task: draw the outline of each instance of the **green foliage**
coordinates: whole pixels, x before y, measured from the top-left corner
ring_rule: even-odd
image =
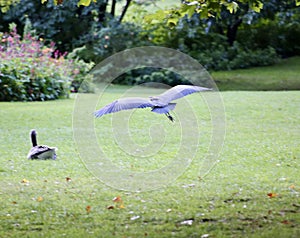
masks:
[[[295,7],[295,1],[280,1],[275,0],[262,2],[258,1],[241,1],[237,2],[231,1],[191,1],[183,3],[180,9],[162,10],[156,12],[145,17],[145,22],[154,24],[155,28],[153,43],[162,44],[168,47],[177,48],[197,59],[209,69],[217,70],[243,68],[247,67],[268,65],[276,62],[276,53],[283,57],[287,57],[299,54],[300,44],[298,40],[300,36],[299,29],[299,18],[300,14],[299,9]],[[263,54],[263,57],[259,58],[259,54]],[[196,11],[188,11],[194,8]],[[199,14],[192,14],[195,12]]]
[[[18,60],[14,60],[5,63],[1,62],[0,67],[1,72],[0,79],[0,85],[1,89],[0,96],[0,101],[20,101],[51,100],[68,96],[68,87],[67,80],[62,76],[55,73],[50,76],[38,70],[35,72],[35,76],[27,76],[32,73],[31,66],[31,62],[22,62],[22,63]]]
[[[78,7],[82,5],[83,6],[89,6],[91,4],[92,0],[79,0],[77,4]],[[97,0],[93,0],[93,2],[97,2]]]
[[[144,30],[139,26],[135,24],[131,23],[123,23],[121,24],[113,19],[104,26],[95,23],[88,35],[82,36],[79,42],[85,46],[75,49],[72,53],[77,56],[86,61],[92,61],[97,63],[109,56],[117,52],[133,47],[149,45],[148,32]]]
[[[97,0],[82,0],[78,0],[78,4],[77,2],[78,7],[81,6],[88,6],[90,5],[92,1],[95,2],[97,2]],[[64,0],[53,0],[53,3],[56,5],[60,5],[64,3]],[[47,2],[49,0],[41,0],[41,4],[42,2],[43,4]]]
[[[70,84],[73,78],[80,80],[84,72],[82,72],[86,65],[79,62],[65,59],[66,54],[62,54],[54,49],[54,42],[48,48],[43,44],[43,39],[34,37],[29,33],[25,33],[23,39],[17,34],[15,25],[11,25],[11,32],[8,34],[2,34],[0,49],[0,85],[1,89],[0,96],[0,101],[42,101],[68,97]]]
[[[107,13],[107,1],[101,0],[95,2],[90,0],[74,1],[42,1],[24,0],[21,4],[13,8],[0,18],[0,27],[7,28],[7,23],[17,19],[20,32],[24,30],[25,14],[33,23],[33,27],[42,38],[53,40],[57,43],[56,47],[63,52],[67,50],[73,50],[72,55],[73,63],[84,64],[81,60],[98,63],[107,57],[122,50],[138,46],[153,45],[164,46],[180,50],[196,59],[209,70],[227,70],[274,64],[278,58],[277,54],[284,57],[300,54],[299,37],[300,37],[299,8],[290,12],[289,8],[295,8],[295,0],[283,1],[276,0],[264,1],[251,0],[235,1],[186,1],[177,8],[166,10],[160,10],[153,14],[146,15],[144,22],[153,24],[141,24],[141,16],[146,13],[138,1],[129,7],[134,7],[132,17],[134,23],[120,23],[116,17]],[[158,80],[173,85],[180,82],[185,82],[178,75],[162,70],[141,69],[134,72],[129,72],[118,78],[116,82],[127,84],[137,84],[142,82]],[[82,90],[89,92],[93,91],[92,78],[82,80],[92,66],[90,65],[75,71],[80,72],[72,83],[72,91],[77,91],[83,81]]]
[[[71,51],[74,47],[79,46],[77,40],[89,32],[96,17],[100,18],[105,13],[105,9],[101,11],[102,4],[106,1],[102,0],[98,0],[97,3],[93,3],[87,7],[77,7],[77,1],[65,1],[60,5],[55,5],[53,1],[49,1],[43,5],[40,1],[32,0],[22,0],[22,3],[10,8],[8,12],[0,16],[0,31],[8,31],[8,26],[10,22],[15,22],[18,27],[18,32],[22,33],[27,17],[31,22],[33,27],[39,35],[45,39],[56,42],[56,47],[60,52]]]
[[[158,68],[154,68],[144,67],[145,68],[136,69],[126,73],[122,75],[113,81],[113,83],[128,85],[138,85],[151,82],[167,84],[167,85],[174,86],[180,84],[190,84],[190,82],[189,82],[180,75],[168,70]]]
[[[256,12],[260,12],[263,7],[262,1],[256,0],[243,0],[237,1],[215,0],[207,1],[197,0],[195,1],[192,0],[188,1],[184,1],[179,7],[171,9],[165,10],[160,10],[153,14],[149,14],[144,20],[148,23],[155,23],[160,22],[160,23],[164,21],[167,25],[172,26],[176,25],[179,21],[180,18],[187,16],[191,17],[194,13],[198,13],[201,18],[206,18],[215,17],[219,18],[224,8],[231,14],[236,13],[241,5],[248,5],[249,8]]]
[[[75,58],[72,60],[73,74],[73,78],[71,84],[71,92],[92,93],[94,92],[93,76],[88,72],[93,68],[94,64],[93,62],[87,63],[82,60],[78,58],[71,53],[66,57],[69,59]]]
[[[179,7],[165,10],[159,10],[155,13],[149,15],[145,17],[145,22],[152,24],[161,23],[163,22],[169,26],[173,26],[177,24],[181,18],[187,16],[191,17],[194,13],[198,13],[201,18],[206,19],[213,17],[216,18],[222,18],[222,13],[227,12],[233,15],[237,13],[240,9],[245,7],[252,12],[260,13],[263,9],[264,5],[269,3],[268,1],[252,0],[229,1],[225,0],[212,0],[208,1],[196,0],[189,0],[187,1],[183,1]],[[289,0],[284,2],[284,4],[294,4],[298,7],[300,5],[299,0]]]
[[[157,24],[152,35],[153,39],[152,40],[154,44],[161,45],[172,48],[176,48],[198,60],[207,70],[227,70],[241,68],[246,68],[256,66],[262,66],[274,64],[278,58],[275,50],[269,46],[253,48],[243,43],[236,42],[232,46],[227,42],[226,37],[220,34],[212,32],[208,32],[208,26],[201,20],[196,13],[191,19],[186,17],[180,20],[176,27],[169,29],[163,24]]]
[[[253,49],[264,48],[271,47],[275,49],[278,54],[284,57],[288,57],[296,55],[300,55],[300,14],[300,8],[296,8],[285,12],[280,12],[274,15],[272,20],[264,19],[260,19],[250,26],[244,25],[238,33],[237,37],[237,41],[242,42],[246,46]]]
[[[0,11],[3,13],[7,12],[11,6],[12,6],[20,2],[20,0],[0,0]]]
[[[261,49],[255,50],[244,49],[237,43],[232,46],[221,46],[219,45],[214,48],[209,49],[199,52],[195,52],[194,57],[209,70],[229,70],[242,68],[246,68],[260,66],[272,65],[278,61],[278,57],[275,50],[271,47],[265,49]]]

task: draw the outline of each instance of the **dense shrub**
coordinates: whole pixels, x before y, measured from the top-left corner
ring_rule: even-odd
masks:
[[[262,66],[274,64],[278,58],[275,49],[269,46],[255,48],[243,43],[236,42],[231,46],[224,35],[217,33],[208,31],[207,26],[196,14],[191,19],[185,18],[181,19],[176,27],[168,31],[167,30],[165,24],[156,25],[156,28],[153,33],[153,43],[172,48],[178,49],[194,58],[208,70],[228,70],[240,68],[246,68],[256,66]]]
[[[72,60],[73,64],[73,70],[71,86],[71,92],[92,93],[94,92],[95,88],[93,82],[93,78],[92,74],[89,74],[90,70],[93,68],[94,64],[93,62],[87,63],[84,61],[80,59],[76,58],[71,54],[70,54],[66,57],[69,59],[75,58]]]
[[[91,29],[92,23],[95,17],[102,18],[106,8],[102,9],[108,2],[105,0],[101,0],[93,1],[90,6],[86,7],[81,6],[77,6],[78,1],[63,1],[63,4],[55,5],[53,0],[44,2],[40,0],[22,0],[21,3],[11,7],[5,14],[0,14],[0,31],[7,32],[10,23],[15,22],[18,28],[18,32],[22,33],[25,26],[26,18],[28,18],[32,23],[33,28],[37,31],[37,34],[46,39],[56,42],[56,48],[62,52],[66,51],[70,52],[74,47],[78,47],[77,40],[82,36],[88,33]]]
[[[226,70],[249,67],[270,65],[275,63],[278,58],[275,50],[271,46],[264,49],[251,49],[238,43],[230,46],[223,35],[215,33],[207,33],[205,28],[197,16],[190,19],[182,19],[177,26],[172,29],[167,28],[165,24],[156,24],[154,29],[150,27],[144,27],[144,30],[137,26],[130,23],[113,25],[113,21],[109,26],[101,28],[93,32],[89,39],[84,39],[83,42],[92,42],[83,47],[75,50],[75,55],[88,60],[100,61],[116,52],[132,47],[149,44],[178,49],[194,58],[208,70]],[[115,78],[114,83],[132,85],[148,82],[158,82],[172,85],[188,83],[183,77],[169,70],[149,68],[148,67],[129,71],[116,79]]]
[[[174,86],[180,84],[189,84],[190,82],[186,79],[180,75],[172,71],[170,71],[165,69],[157,68],[146,67],[138,69],[132,70],[122,75],[113,81],[113,83],[131,85],[137,85],[145,83],[149,83],[151,82],[167,84],[167,85]]]
[[[292,22],[284,24],[279,24],[274,21],[265,21],[267,22],[257,24],[251,28],[241,30],[238,36],[238,40],[242,42],[249,47],[258,49],[271,47],[275,49],[278,54],[283,57],[289,57],[297,55],[300,55],[300,22]]]
[[[278,60],[278,56],[275,50],[271,47],[263,49],[249,50],[251,49],[244,48],[238,43],[236,43],[232,46],[219,46],[213,49],[209,49],[198,52],[198,54],[194,53],[194,57],[198,59],[198,61],[202,63],[205,68],[212,70],[228,70],[246,68],[260,66],[265,66],[275,64]]]
[[[43,39],[38,39],[32,36],[29,32],[25,32],[22,40],[16,31],[16,26],[12,23],[10,33],[1,35],[0,52],[0,101],[33,101],[37,100],[42,101],[68,97],[70,89],[70,84],[72,80],[82,76],[81,71],[82,66],[72,61],[65,58],[66,53],[62,54],[54,49],[54,42],[47,48],[43,43]]]
[[[97,23],[95,23],[91,31],[87,34],[81,37],[80,42],[83,46],[75,49],[74,48],[73,54],[88,62],[92,61],[97,63],[109,56],[115,53],[126,49],[141,46],[151,45],[148,36],[148,32],[144,30],[139,26],[135,24],[131,23],[120,23],[113,19],[112,19],[105,25],[100,25]]]

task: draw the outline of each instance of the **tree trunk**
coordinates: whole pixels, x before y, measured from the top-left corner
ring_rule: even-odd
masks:
[[[227,31],[227,40],[230,46],[232,46],[234,42],[236,39],[238,28],[241,24],[242,23],[242,19],[241,18],[237,18],[235,22],[231,25],[228,26]]]
[[[103,2],[99,7],[99,17],[98,15],[99,19],[99,22],[105,22],[105,15],[107,7],[108,1],[108,0],[104,1]]]
[[[124,17],[131,2],[131,0],[127,0],[126,3],[126,5],[124,7],[118,22],[121,23]]]
[[[111,14],[114,18],[115,14],[116,0],[112,0],[111,10]]]

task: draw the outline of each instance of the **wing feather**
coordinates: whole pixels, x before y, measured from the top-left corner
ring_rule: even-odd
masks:
[[[106,114],[113,113],[124,110],[128,110],[136,108],[141,108],[152,107],[154,106],[152,102],[148,99],[136,97],[131,97],[133,98],[122,98],[115,101],[109,104],[95,112],[94,114],[96,117],[100,117]]]
[[[158,99],[163,102],[168,103],[172,101],[183,97],[190,94],[203,91],[211,91],[212,89],[207,88],[203,87],[188,85],[178,85],[176,86],[171,88],[165,92],[157,96]]]

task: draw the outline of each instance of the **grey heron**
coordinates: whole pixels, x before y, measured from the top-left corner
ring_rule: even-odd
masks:
[[[114,113],[123,110],[127,110],[137,108],[145,108],[149,107],[153,109],[150,111],[160,114],[165,114],[173,123],[174,119],[170,114],[170,110],[174,110],[176,103],[172,103],[171,101],[178,99],[190,94],[198,92],[207,91],[213,90],[208,88],[203,87],[188,85],[178,85],[171,88],[159,95],[155,96],[151,96],[148,98],[134,97],[122,98],[118,99],[98,110],[94,113],[95,117],[100,117],[106,114]]]
[[[49,159],[56,159],[56,152],[57,148],[44,145],[37,145],[37,134],[35,130],[31,130],[30,134],[32,145],[32,147],[29,152],[27,156],[28,159],[38,159],[42,160]]]

